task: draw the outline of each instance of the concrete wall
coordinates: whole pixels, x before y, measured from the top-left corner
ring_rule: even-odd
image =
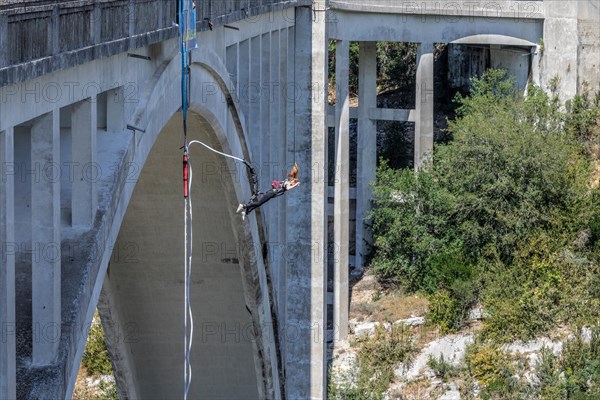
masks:
[[[600,23],[600,0],[580,0],[569,3],[550,1],[545,2],[544,44],[541,56],[540,79],[542,86],[548,89],[552,80],[559,81],[556,90],[563,101],[589,89],[595,92],[599,88],[600,80],[600,35],[597,28]]]

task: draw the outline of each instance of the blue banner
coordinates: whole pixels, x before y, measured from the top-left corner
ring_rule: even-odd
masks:
[[[197,48],[196,29],[196,6],[194,0],[183,0],[183,5],[181,23],[181,32],[184,45],[187,52],[193,49]]]

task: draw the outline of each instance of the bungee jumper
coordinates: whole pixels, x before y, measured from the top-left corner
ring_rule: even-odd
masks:
[[[296,162],[287,177],[282,181],[273,181],[271,184],[271,189],[263,193],[258,191],[258,178],[255,170],[249,163],[244,162],[249,169],[252,177],[252,182],[253,194],[246,204],[239,204],[236,213],[241,213],[242,219],[243,221],[246,215],[275,197],[281,196],[286,192],[298,186],[300,182],[297,177],[299,171]]]

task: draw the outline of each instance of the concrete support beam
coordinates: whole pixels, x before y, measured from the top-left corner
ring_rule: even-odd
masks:
[[[94,6],[92,11],[90,14],[90,28],[92,39],[94,44],[99,44],[101,41],[101,7],[100,0],[94,0]],[[159,9],[163,9],[159,7]]]
[[[52,55],[57,55],[60,51],[60,12],[59,5],[57,4],[53,6],[51,20],[51,24],[49,27],[51,30],[50,36],[51,46]]]
[[[377,107],[376,88],[376,42],[360,42],[359,47],[359,105],[357,167],[357,194],[356,217],[356,268],[362,268],[364,260],[369,250],[368,245],[371,241],[371,234],[363,221],[370,211],[372,194],[369,183],[375,179],[376,161],[376,122],[370,119],[370,109]]]
[[[75,168],[75,174],[72,178],[72,225],[89,227],[93,225],[97,207],[96,181],[99,173],[96,161],[96,148],[97,116],[96,97],[76,103],[72,107],[71,120],[72,158]]]
[[[281,242],[284,246],[284,253],[286,262],[282,263],[283,269],[281,276],[282,283],[279,297],[281,304],[278,316],[279,320],[280,336],[284,340],[280,340],[280,346],[282,357],[284,374],[288,364],[287,346],[289,341],[285,339],[288,321],[287,314],[288,310],[290,273],[292,269],[293,262],[289,262],[292,249],[291,242],[296,236],[287,236],[294,234],[290,231],[288,234],[288,225],[290,221],[288,214],[288,205],[289,201],[287,201],[283,210],[281,238]],[[286,101],[286,133],[285,144],[286,158],[288,166],[296,159],[295,142],[295,98],[287,89],[284,93]],[[286,88],[296,84],[295,75],[296,54],[295,49],[295,29],[293,26],[288,29],[287,38],[287,71]],[[301,173],[300,179],[306,181]],[[302,186],[299,188],[293,190],[301,190]]]
[[[433,45],[430,43],[421,43],[418,47],[417,59],[416,92],[416,110],[414,150],[414,165],[415,169],[419,169],[432,161],[433,151],[434,84],[434,66]]]
[[[289,113],[290,104],[285,91],[281,91],[280,100],[280,108],[279,131],[280,141],[278,151],[278,159],[284,169],[286,167],[287,151],[287,139],[288,127],[293,117],[293,109]],[[280,88],[286,88],[287,86],[289,71],[288,65],[289,55],[289,42],[288,29],[283,29],[280,33],[279,52],[280,84]],[[277,297],[276,295],[277,309],[277,316],[280,321],[285,321],[286,277],[286,262],[280,262],[278,266]],[[282,201],[279,204],[278,242],[276,245],[279,250],[277,256],[279,260],[285,260],[286,228],[286,202]],[[284,333],[284,324],[279,324],[281,338]],[[281,348],[283,354],[283,348]]]
[[[247,114],[249,122],[249,134],[252,153],[251,155],[253,164],[258,168],[257,172],[259,175],[259,180],[262,188],[262,170],[260,169],[262,160],[261,155],[261,142],[260,138],[261,132],[261,100],[260,96],[262,55],[261,50],[261,46],[262,40],[260,35],[250,39],[250,70],[249,83],[245,92],[248,97],[249,107],[249,114]]]
[[[271,89],[272,82],[271,75],[271,37],[270,33],[261,35],[261,51],[259,55],[261,62],[260,81],[259,85],[260,113],[260,129],[259,133],[260,141],[260,167],[261,171],[260,182],[260,187],[264,190],[269,189],[271,180],[270,175],[271,158],[270,155],[270,141],[272,133],[271,108]],[[267,205],[266,210],[270,210],[273,205]],[[267,224],[270,228],[271,223],[267,220]],[[269,212],[267,218],[271,215]]]
[[[327,166],[326,105],[326,34],[325,13],[314,13],[310,7],[297,7],[295,13],[295,86],[301,91],[295,103],[295,145],[289,143],[300,168],[302,185],[287,197],[288,205],[288,238],[294,242],[289,243],[288,256],[288,278],[286,334],[284,338],[286,345],[285,363],[286,367],[286,396],[290,399],[326,399],[326,379],[327,375],[326,352],[326,259],[327,255],[326,212],[326,170]],[[317,9],[325,9],[325,0],[314,0],[313,7]],[[290,335],[291,330],[296,334]]]
[[[106,102],[107,102],[106,107],[107,131],[112,132],[120,132],[126,130],[126,125],[124,103],[124,90],[123,86],[107,91]],[[95,101],[93,105],[95,106]]]
[[[403,109],[397,109],[375,108],[370,108],[369,111],[369,118],[373,120],[393,121],[404,122],[415,122],[415,110]]]
[[[128,3],[128,13],[127,17],[128,23],[128,35],[130,38],[135,35],[135,0],[129,0]]]
[[[33,339],[33,365],[42,366],[53,362],[56,357],[61,334],[61,300],[60,205],[60,175],[56,170],[60,163],[60,143],[59,110],[55,110],[43,115],[34,120],[31,130],[31,169],[41,171],[37,178],[32,179],[31,204],[32,234],[32,321],[34,329],[40,333]]]
[[[334,341],[346,340],[348,336],[349,289],[349,266],[348,262],[349,254],[349,164],[350,160],[349,147],[349,42],[338,40],[336,48],[336,142],[334,216],[334,335]]]
[[[14,145],[13,128],[0,132],[0,271],[0,326],[2,338],[0,342],[0,399],[15,399],[16,395],[15,322],[15,256],[13,245],[15,241],[14,232],[15,227],[14,214]]]
[[[0,14],[0,68],[7,66],[9,61],[8,58],[8,45],[9,47],[8,38],[8,15],[4,14]]]

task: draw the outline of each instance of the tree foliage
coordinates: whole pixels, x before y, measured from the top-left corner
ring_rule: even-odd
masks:
[[[467,310],[477,301],[483,301],[491,315],[488,322],[489,335],[529,338],[567,314],[560,309],[567,303],[566,294],[579,296],[581,307],[589,294],[579,281],[596,273],[600,219],[598,189],[591,188],[592,158],[588,146],[598,119],[598,104],[583,97],[574,98],[563,113],[556,97],[552,98],[535,86],[531,86],[526,97],[519,95],[512,80],[502,70],[489,70],[479,79],[473,79],[472,92],[468,97],[457,96],[457,118],[449,122],[448,131],[453,139],[450,143],[436,146],[433,164],[417,173],[411,170],[394,170],[382,161],[373,189],[374,209],[370,216],[373,226],[375,254],[372,265],[381,280],[416,291],[436,292],[437,322],[451,330],[459,328]],[[514,330],[505,328],[507,320],[514,324]]]

